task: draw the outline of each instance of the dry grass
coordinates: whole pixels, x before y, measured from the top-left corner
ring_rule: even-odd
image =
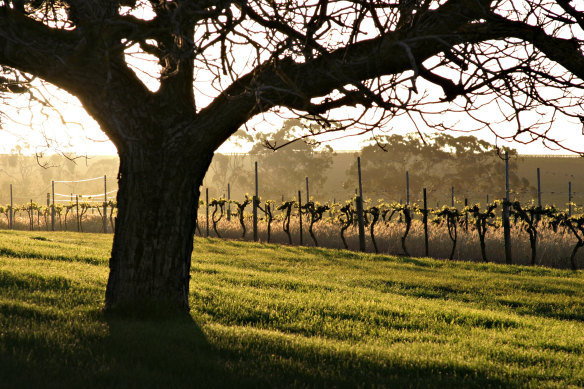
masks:
[[[541,228],[537,246],[537,264],[561,269],[570,267],[569,258],[576,241],[572,235],[560,229],[557,233],[545,228]],[[403,223],[386,223],[378,222],[375,228],[375,238],[380,253],[395,255],[402,255],[401,239],[405,227]],[[454,259],[482,262],[478,236],[473,227],[469,225],[468,233],[460,227]],[[340,225],[327,219],[314,225],[314,233],[320,247],[339,249],[344,248],[340,235]],[[445,227],[429,224],[429,256],[435,258],[448,258],[451,252],[452,244]],[[512,229],[512,249],[513,263],[527,265],[531,263],[531,251],[528,235],[516,226]],[[221,238],[253,240],[253,228],[251,217],[246,217],[246,236],[242,239],[242,230],[238,220],[233,217],[231,221],[221,220],[218,224],[218,230]],[[489,229],[486,238],[486,252],[489,262],[504,263],[505,259],[502,229],[495,230]],[[422,222],[414,220],[405,244],[411,256],[420,257],[424,256],[424,234]],[[83,217],[82,228],[84,232],[103,232],[103,227],[101,215],[89,213]],[[286,244],[290,241],[283,231],[281,220],[273,220],[271,227],[271,235],[270,242]],[[64,217],[56,220],[56,230],[77,231],[75,215],[69,214],[65,225]],[[358,250],[359,246],[358,231],[356,227],[350,227],[344,234],[350,250]],[[30,230],[29,216],[22,212],[15,216],[14,228],[18,230]],[[290,224],[292,243],[297,246],[300,242],[298,218],[293,218]],[[303,245],[314,247],[314,243],[308,232],[308,222],[303,220]],[[258,227],[259,241],[267,242],[267,224],[262,220]],[[35,218],[34,229],[46,231],[50,228],[43,217],[39,219]],[[206,221],[204,216],[199,218],[199,230],[196,235],[206,236]],[[373,245],[367,227],[366,232],[366,243],[367,251],[374,252]],[[575,257],[579,267],[584,267],[584,249]],[[9,228],[5,218],[0,221],[0,227]],[[210,221],[209,236],[216,236]]]
[[[84,215],[80,226],[81,230],[78,232],[103,232],[103,218],[96,212],[91,213],[91,211]],[[60,218],[56,215],[55,226],[55,231],[78,231],[76,215],[70,212],[65,220],[64,213]],[[30,220],[26,212],[18,212],[14,214],[13,227],[16,230],[31,230]],[[50,215],[45,218],[42,214],[39,216],[35,213],[32,230],[37,231],[48,231],[52,228]],[[6,217],[2,217],[0,221],[0,228],[5,229],[9,229],[9,224]],[[108,222],[108,228],[111,233],[112,230],[111,223]]]
[[[546,228],[541,228],[537,246],[537,265],[565,269],[570,267],[569,258],[576,241],[571,234],[561,230],[556,233]],[[380,253],[395,255],[402,255],[401,239],[405,227],[403,223],[386,223],[380,222],[375,227],[375,239]],[[468,231],[459,227],[457,245],[453,259],[479,262],[482,261],[478,235],[474,228],[469,225]],[[449,257],[452,246],[446,227],[429,224],[429,257],[445,259]],[[326,220],[315,224],[314,231],[319,246],[338,249],[344,248],[340,236],[340,225]],[[531,250],[528,235],[518,227],[512,227],[512,251],[513,263],[527,265],[531,263]],[[495,230],[490,228],[486,236],[486,251],[488,262],[505,263],[503,228]],[[221,238],[253,240],[253,227],[251,218],[246,218],[246,237],[242,238],[242,230],[238,220],[233,217],[231,221],[221,220],[217,228]],[[425,252],[423,223],[415,219],[405,244],[411,256],[423,257]],[[287,244],[289,239],[283,231],[281,221],[276,220],[272,223],[270,242]],[[345,237],[350,250],[359,250],[358,230],[355,226],[345,231]],[[300,243],[298,219],[294,218],[290,224],[293,245]],[[303,220],[303,245],[314,247],[314,243],[308,232],[308,223]],[[267,242],[267,224],[262,220],[258,226],[258,239],[263,242]],[[206,236],[206,219],[200,216],[197,235]],[[368,228],[366,228],[366,247],[368,252],[374,251]],[[580,267],[584,267],[584,249],[575,258]],[[209,236],[216,236],[210,221]]]

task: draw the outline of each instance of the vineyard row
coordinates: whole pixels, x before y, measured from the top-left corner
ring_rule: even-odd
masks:
[[[360,242],[364,242],[365,233],[372,245],[373,252],[379,252],[376,233],[379,226],[393,224],[402,226],[400,240],[402,255],[410,256],[407,243],[413,221],[417,219],[424,227],[425,256],[428,256],[428,233],[429,225],[444,227],[451,245],[449,256],[452,260],[458,243],[460,229],[474,233],[479,241],[482,260],[487,262],[486,241],[488,233],[505,227],[507,211],[509,222],[527,234],[531,253],[531,265],[538,264],[538,239],[542,230],[571,235],[574,240],[569,259],[571,269],[577,269],[576,254],[584,244],[584,214],[571,214],[552,206],[523,205],[516,201],[496,201],[484,207],[473,205],[459,209],[454,207],[428,208],[414,204],[388,203],[380,202],[374,205],[369,201],[361,202],[359,197],[347,202],[322,204],[311,202],[286,201],[278,203],[272,200],[264,201],[246,196],[243,201],[226,200],[222,198],[199,202],[206,217],[197,223],[197,230],[201,236],[209,236],[211,227],[217,237],[223,237],[218,227],[221,220],[235,218],[240,223],[241,237],[245,238],[247,232],[246,221],[251,219],[254,232],[254,240],[258,240],[257,227],[259,220],[264,223],[267,234],[266,242],[270,242],[274,223],[280,224],[289,244],[293,244],[290,224],[293,219],[299,230],[300,244],[303,245],[303,232],[307,231],[314,245],[320,246],[314,227],[321,223],[328,223],[338,229],[338,235],[344,248],[349,249],[345,233],[350,227],[359,228]],[[19,227],[14,222],[19,221],[20,228],[54,230],[57,223],[57,229],[84,231],[84,225],[93,225],[87,231],[102,232],[115,229],[116,201],[110,200],[105,203],[84,201],[44,206],[34,202],[12,206],[0,206],[0,214],[4,215],[7,228]],[[201,231],[203,224],[206,228],[205,232]]]
[[[252,198],[246,196],[244,201],[229,201],[225,199],[212,199],[207,203],[201,200],[200,205],[206,208],[205,234],[198,225],[199,234],[207,236],[212,228],[216,236],[222,237],[217,225],[224,218],[236,217],[239,222],[242,239],[246,236],[247,230],[245,220],[251,218],[254,231],[254,240],[257,240],[257,221],[262,220],[266,224],[267,242],[271,240],[272,226],[274,222],[281,223],[282,231],[286,234],[289,244],[293,244],[290,228],[291,219],[296,218],[302,246],[303,219],[314,246],[320,246],[314,230],[318,223],[327,222],[337,226],[340,239],[345,249],[350,248],[344,235],[350,227],[359,228],[360,250],[365,252],[363,243],[366,233],[375,253],[379,252],[376,237],[376,230],[379,225],[393,223],[403,225],[400,241],[403,255],[410,256],[407,241],[414,219],[418,218],[424,227],[425,255],[428,256],[428,233],[429,225],[441,226],[446,230],[451,244],[449,259],[453,259],[458,241],[460,228],[467,232],[474,232],[479,241],[482,260],[487,262],[486,239],[489,232],[514,226],[527,234],[531,253],[530,263],[534,265],[538,264],[538,239],[541,231],[545,229],[554,233],[572,236],[575,242],[571,249],[569,261],[572,269],[577,270],[576,257],[577,252],[584,244],[584,214],[577,214],[551,206],[522,205],[519,201],[498,200],[482,208],[478,205],[467,206],[461,209],[453,207],[429,208],[415,204],[388,203],[380,202],[375,205],[370,205],[370,201],[363,204],[358,196],[353,200],[343,204],[335,203],[321,204],[310,201],[301,205],[298,201],[286,201],[279,204],[271,200],[263,202],[256,197]],[[253,206],[251,216],[245,212],[249,205]],[[359,217],[359,207],[362,207],[362,218]],[[230,207],[232,203],[235,208],[232,214]],[[263,217],[258,217],[257,212],[263,213]]]

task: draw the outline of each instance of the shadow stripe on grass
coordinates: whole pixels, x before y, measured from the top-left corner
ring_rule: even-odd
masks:
[[[36,291],[61,291],[70,290],[72,285],[70,280],[66,278],[58,276],[40,276],[35,274],[27,273],[16,274],[0,271],[0,288]]]
[[[68,262],[78,262],[85,263],[93,265],[102,265],[108,263],[102,259],[100,259],[93,257],[81,257],[76,255],[74,256],[61,255],[47,254],[36,253],[34,252],[16,251],[9,248],[0,248],[0,256],[14,258],[33,259],[52,260]]]

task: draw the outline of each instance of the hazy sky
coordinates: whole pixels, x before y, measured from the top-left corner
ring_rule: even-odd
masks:
[[[52,153],[60,151],[73,152],[79,155],[116,155],[116,149],[96,123],[81,107],[79,102],[63,92],[56,93],[52,90],[46,92],[52,104],[59,109],[61,116],[49,108],[43,108],[37,104],[30,108],[27,100],[23,98],[16,98],[10,101],[10,106],[22,107],[18,109],[10,108],[4,110],[11,118],[3,121],[3,127],[0,131],[0,153],[10,153],[13,148],[18,145],[22,147],[29,145],[23,152],[30,153]],[[572,122],[560,117],[555,125],[556,138],[564,141],[566,145],[579,151],[584,151],[584,137],[581,123]],[[282,123],[281,119],[271,114],[257,116],[248,123],[250,130],[263,132],[277,129]],[[522,154],[567,154],[566,150],[550,150],[540,142],[524,145],[517,143],[500,143],[499,144],[514,147]],[[371,134],[349,137],[328,143],[336,150],[355,150],[360,148],[363,141],[370,139]],[[392,133],[403,134],[416,131],[413,125],[406,120],[398,119],[390,122],[391,128],[385,128]],[[218,151],[230,153],[247,151],[227,142]],[[472,134],[495,144],[495,137],[487,131],[472,132]],[[464,120],[461,115],[453,116],[451,121]],[[489,115],[488,108],[486,114]]]

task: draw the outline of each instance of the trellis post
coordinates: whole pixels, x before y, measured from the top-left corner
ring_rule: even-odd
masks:
[[[206,236],[208,239],[209,235],[209,190],[207,186],[206,191],[205,199],[206,211]]]
[[[52,198],[51,217],[51,230],[54,231],[55,231],[55,182],[56,181],[52,180]]]
[[[359,193],[356,199],[356,204],[358,220],[359,238],[359,243],[360,251],[366,251],[365,241],[365,237],[363,208],[362,179],[361,168],[361,164],[360,157],[357,157],[358,169]]]
[[[428,218],[427,197],[427,192],[426,188],[423,188],[423,216],[424,232],[425,254],[426,257],[430,256],[429,255],[428,231]]]
[[[298,204],[299,212],[298,210],[299,224],[299,235],[300,245],[304,244],[303,243],[303,236],[302,217],[302,209],[301,211],[302,203],[301,196],[301,192],[299,189],[298,194]]]
[[[568,183],[568,195],[569,193],[568,200],[568,215],[571,216],[572,214],[572,185],[570,180]]]
[[[45,222],[47,231],[49,230],[49,226],[47,218],[48,216],[48,211],[50,208],[50,193],[47,193],[46,199],[47,209],[47,213],[45,218]]]
[[[30,208],[29,212],[30,220],[30,231],[33,231],[34,229],[34,216],[33,205],[33,201],[31,198],[30,203]]]
[[[537,171],[537,190],[538,206],[541,210],[542,207],[541,196],[541,186],[540,173],[540,169],[538,166]],[[537,221],[539,221],[541,217],[542,216],[538,213],[536,217]]]
[[[465,231],[468,232],[468,212],[465,211]],[[468,205],[468,198],[465,198],[464,201],[465,209]]]
[[[409,177],[409,171],[406,171],[406,204],[409,205],[410,201],[410,194]]]
[[[13,223],[14,214],[13,207],[13,186],[14,185],[10,184],[10,218],[9,223],[10,225],[10,229],[13,229],[14,224]]]
[[[537,189],[538,205],[541,209],[542,206],[541,195],[541,186],[540,173],[540,169],[538,166],[537,171]]]
[[[231,219],[230,199],[230,183],[228,183],[227,190],[227,201],[228,199],[227,206],[227,221],[230,221]]]
[[[503,220],[504,234],[505,256],[507,265],[512,263],[511,240],[509,214],[510,191],[509,180],[509,155],[507,151],[505,153],[505,188],[506,192],[505,199],[503,206]]]
[[[259,200],[258,193],[258,165],[256,160],[255,165],[255,194],[253,198],[253,237],[254,241],[258,242],[258,219],[257,208]]]
[[[107,233],[107,178],[105,174],[104,176],[104,193],[103,212],[103,227],[104,233]]]
[[[75,195],[76,199],[76,209],[77,227],[77,231],[80,232],[81,228],[81,220],[79,210],[79,195],[77,194]]]

